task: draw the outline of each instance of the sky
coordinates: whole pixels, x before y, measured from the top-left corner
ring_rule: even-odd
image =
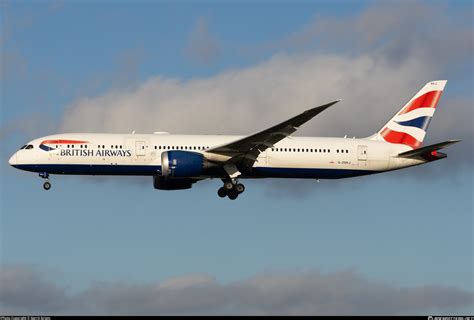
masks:
[[[278,314],[283,315],[426,314],[474,313],[473,159],[474,82],[473,5],[470,1],[108,1],[1,1],[0,6],[0,154],[0,313],[33,314]],[[154,191],[151,177],[99,177],[51,176],[52,189],[46,193],[38,176],[9,167],[7,158],[28,140],[60,132],[111,132],[116,133],[166,131],[185,134],[252,134],[308,109],[341,98],[341,102],[306,124],[296,134],[304,136],[371,136],[428,81],[449,80],[425,139],[426,145],[455,138],[463,141],[446,149],[449,158],[422,166],[372,176],[333,181],[281,180],[245,181],[246,192],[233,202],[216,196],[221,180],[198,182],[190,191]]]

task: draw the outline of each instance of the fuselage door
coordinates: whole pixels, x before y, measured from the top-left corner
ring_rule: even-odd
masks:
[[[146,143],[145,141],[136,141],[136,145],[135,143],[136,149],[136,155],[139,156],[145,156],[146,152],[146,151],[145,147]]]
[[[359,145],[357,151],[358,149],[358,160],[366,162],[367,158],[367,146],[365,145]]]

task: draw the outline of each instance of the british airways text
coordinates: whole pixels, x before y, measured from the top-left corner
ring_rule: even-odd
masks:
[[[131,150],[99,150],[93,151],[95,150],[67,149],[61,149],[60,152],[60,156],[66,156],[64,157],[71,156],[90,157],[94,156],[99,157],[131,157],[132,155]]]

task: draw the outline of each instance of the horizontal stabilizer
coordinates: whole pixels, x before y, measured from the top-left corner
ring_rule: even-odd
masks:
[[[437,151],[446,147],[450,145],[462,141],[460,140],[449,140],[444,142],[443,142],[423,147],[408,151],[399,154],[398,157],[407,158],[421,157],[429,160],[433,160],[443,158],[447,155],[441,153],[437,153]]]

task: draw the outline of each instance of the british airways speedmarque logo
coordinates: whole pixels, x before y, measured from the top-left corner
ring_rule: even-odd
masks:
[[[56,148],[54,148],[51,146],[49,145],[55,145],[66,144],[73,145],[86,144],[90,143],[88,141],[68,140],[46,140],[42,142],[41,142],[39,146],[39,148],[45,151],[49,151],[56,150]]]
[[[66,149],[60,149],[59,156],[81,156],[86,157],[86,156],[109,157],[129,157],[132,155],[131,150],[110,150],[102,149],[96,150],[84,148],[78,148]],[[87,141],[71,140],[46,140],[40,143],[39,148],[47,152],[57,150],[53,145],[87,145],[90,143]]]

